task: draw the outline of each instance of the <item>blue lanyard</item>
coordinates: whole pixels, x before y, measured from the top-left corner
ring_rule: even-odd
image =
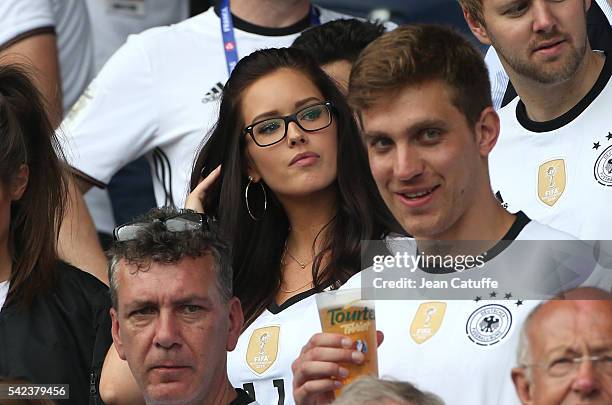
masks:
[[[237,44],[235,39],[233,21],[230,10],[229,0],[222,0],[220,6],[221,30],[228,73],[229,76],[238,62]],[[320,25],[320,19],[318,14],[313,5],[310,6],[310,25],[313,26]]]

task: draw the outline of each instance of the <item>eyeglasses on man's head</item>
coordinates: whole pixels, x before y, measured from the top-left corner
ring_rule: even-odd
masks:
[[[212,229],[216,222],[215,218],[204,214],[186,210],[178,214],[170,216],[166,218],[153,220],[152,222],[162,223],[165,227],[167,231],[174,232],[180,232],[198,230],[208,231]],[[139,221],[126,223],[117,227],[113,230],[113,237],[116,242],[125,242],[137,239],[140,231],[151,225],[151,222],[140,222]]]

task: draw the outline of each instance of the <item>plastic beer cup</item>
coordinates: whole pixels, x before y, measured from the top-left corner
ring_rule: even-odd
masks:
[[[355,342],[354,348],[364,353],[365,359],[362,364],[341,364],[349,370],[349,375],[343,382],[344,387],[360,376],[367,375],[378,376],[377,352],[377,345],[374,301],[361,299],[361,289],[343,289],[323,292],[316,295],[316,300],[323,332],[339,334],[349,337]],[[340,390],[336,390],[335,395],[338,396]]]

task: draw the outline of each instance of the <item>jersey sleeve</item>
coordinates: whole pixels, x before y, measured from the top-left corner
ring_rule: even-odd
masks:
[[[485,62],[489,73],[489,77],[491,85],[491,94],[494,108],[497,110],[501,107],[509,80],[509,79],[494,48],[490,46],[487,51],[485,58]]]
[[[158,122],[158,108],[154,94],[155,79],[152,65],[144,48],[137,37],[133,37],[115,53],[75,104],[58,130],[58,136],[68,162],[78,174],[96,185],[107,184],[115,173],[126,164],[147,153],[156,147],[156,134]]]
[[[45,31],[54,32],[55,22],[54,14],[49,0],[1,0],[0,5],[0,49],[6,47],[20,39],[29,36],[30,34]]]

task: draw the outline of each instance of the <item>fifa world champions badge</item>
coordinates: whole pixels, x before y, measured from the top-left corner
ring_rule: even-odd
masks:
[[[566,188],[566,167],[564,159],[554,159],[541,164],[538,170],[538,196],[541,201],[548,206],[552,206],[559,200]]]
[[[421,304],[418,309],[411,324],[410,331],[411,337],[415,343],[420,344],[424,343],[436,334],[440,328],[446,311],[446,303],[442,302],[427,302]]]
[[[254,330],[249,341],[246,357],[246,361],[249,368],[255,373],[259,375],[262,374],[270,368],[275,362],[277,358],[279,345],[280,326],[270,326]]]

